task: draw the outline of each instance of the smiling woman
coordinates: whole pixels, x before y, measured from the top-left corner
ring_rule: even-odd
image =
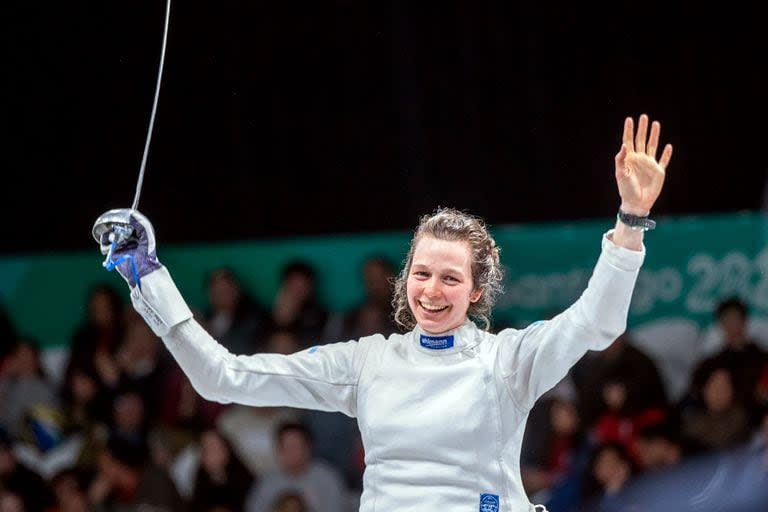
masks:
[[[198,392],[208,400],[257,406],[283,406],[342,412],[358,420],[364,448],[366,466],[360,512],[379,510],[480,510],[484,512],[535,511],[524,492],[519,467],[522,438],[528,414],[538,398],[557,384],[588,350],[605,350],[625,329],[630,300],[644,255],[643,233],[654,226],[647,217],[660,192],[672,149],[667,145],[656,160],[660,126],[641,115],[636,136],[632,119],[625,120],[622,145],[615,159],[615,174],[622,205],[614,228],[603,236],[601,253],[585,292],[562,314],[520,330],[506,329],[497,334],[489,333],[489,314],[499,290],[502,275],[497,246],[481,220],[456,210],[442,209],[422,219],[414,235],[406,264],[396,284],[397,321],[409,331],[385,337],[378,334],[343,343],[326,344],[289,355],[275,354],[233,355],[199,326],[166,269],[157,258],[153,228],[147,218],[135,211],[121,220],[134,236],[135,244],[118,246],[107,232],[98,238],[103,253],[118,259],[115,266],[131,287],[132,303],[172,353]]]
[[[486,329],[490,327],[490,312],[501,289],[503,274],[499,259],[499,249],[481,219],[469,215],[450,208],[442,208],[433,214],[423,217],[414,235],[405,265],[395,285],[395,319],[403,328],[412,329],[417,323],[430,333],[438,334],[460,326],[468,315]]]

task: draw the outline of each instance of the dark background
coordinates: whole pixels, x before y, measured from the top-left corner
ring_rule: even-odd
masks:
[[[612,217],[619,203],[612,172],[624,116],[645,113],[662,122],[662,140],[676,146],[666,185],[653,214],[668,215],[759,209],[765,184],[768,38],[758,8],[729,3],[708,8],[697,2],[611,2],[601,8],[578,2],[381,2],[347,1],[293,2],[176,0],[172,8],[166,67],[140,208],[154,222],[161,244],[413,228],[419,216],[442,204],[465,209],[495,224]],[[41,3],[16,0],[5,5],[2,113],[2,248],[3,253],[94,248],[90,227],[102,211],[132,204],[156,79],[165,4],[163,0],[102,1]]]

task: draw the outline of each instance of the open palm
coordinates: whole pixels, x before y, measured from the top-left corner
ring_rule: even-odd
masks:
[[[655,120],[651,125],[650,134],[648,134],[648,115],[642,114],[638,121],[637,133],[635,136],[633,119],[629,116],[625,121],[621,148],[615,159],[615,170],[617,183],[622,201],[622,208],[625,212],[640,215],[647,215],[650,211],[661,191],[665,177],[665,172],[672,155],[672,146],[668,143],[664,148],[660,158],[656,160],[661,124]]]

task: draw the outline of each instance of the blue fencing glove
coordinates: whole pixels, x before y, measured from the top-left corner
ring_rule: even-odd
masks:
[[[109,270],[115,269],[128,283],[131,289],[130,293],[133,306],[158,336],[166,336],[172,327],[192,317],[192,313],[174,283],[167,269],[157,260],[154,230],[148,219],[138,211],[126,209],[116,209],[107,212],[98,218],[93,228],[93,236],[99,244],[102,254],[107,255],[103,265]]]
[[[98,240],[102,253],[107,256],[103,266],[109,270],[116,269],[132,288],[136,286],[141,287],[141,278],[162,267],[157,258],[154,230],[149,220],[141,212],[122,209],[108,211],[98,219],[94,231],[99,229]]]

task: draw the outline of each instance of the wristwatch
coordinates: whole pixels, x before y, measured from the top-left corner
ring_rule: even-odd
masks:
[[[626,213],[619,209],[617,216],[618,220],[632,229],[646,231],[655,229],[656,225],[656,222],[647,216],[638,216]]]

